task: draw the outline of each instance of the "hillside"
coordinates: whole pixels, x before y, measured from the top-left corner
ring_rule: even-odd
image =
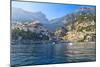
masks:
[[[68,30],[66,31],[68,32],[65,31],[61,28],[57,30],[56,30],[55,34],[61,36],[59,37],[65,40],[67,40],[73,42],[78,42],[91,41],[95,41],[96,33],[96,18],[94,17],[96,17],[95,13],[95,9],[91,8],[80,8],[80,9],[73,13],[66,16],[64,20],[65,24],[64,29]]]
[[[44,40],[49,40],[49,39],[51,35],[51,33],[47,30],[49,29],[47,29],[40,23],[36,21],[35,21],[31,23],[24,23],[26,24],[19,23],[18,25],[18,23],[13,26],[12,29],[12,39],[15,40],[31,40],[35,41]]]

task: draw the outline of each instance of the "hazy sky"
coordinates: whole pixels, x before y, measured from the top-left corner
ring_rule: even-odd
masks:
[[[29,2],[23,2],[13,1],[12,3],[12,7],[22,8],[23,9],[27,11],[33,12],[37,12],[40,11],[45,14],[48,19],[51,20],[52,19],[61,17],[76,10],[80,8],[81,7],[93,7],[93,6],[79,5],[75,5],[69,4],[71,5],[67,4],[66,5],[64,4],[57,4],[47,3],[43,3]]]

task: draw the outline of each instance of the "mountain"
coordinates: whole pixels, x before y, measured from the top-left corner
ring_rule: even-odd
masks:
[[[66,21],[69,22],[74,22],[79,19],[79,18],[84,19],[84,17],[87,17],[89,19],[96,16],[96,9],[92,7],[93,8],[89,7],[91,8],[85,7],[83,7],[79,9],[72,13],[65,16],[66,17]]]
[[[76,21],[77,20],[79,19],[77,18],[81,18],[82,20],[81,16],[85,16],[83,17],[87,16],[85,17],[90,18],[90,16],[92,20],[92,17],[95,17],[96,9],[92,7],[93,8],[89,7],[90,8],[86,7],[82,7],[73,12],[69,14],[67,14],[64,16],[63,17],[54,19],[50,21],[52,23],[53,27],[51,28],[55,28],[55,30],[59,27],[64,27],[62,26],[68,25]]]
[[[83,19],[82,16],[86,17],[85,16],[88,18],[91,18],[92,20],[92,17],[95,17],[95,8],[92,7],[92,8],[83,7],[79,9],[78,9],[75,11],[69,14],[66,14],[66,15],[59,18],[51,19],[53,20],[48,20],[45,15],[41,12],[31,12],[24,10],[20,8],[17,8],[13,7],[12,10],[12,21],[16,23],[16,22],[20,22],[24,23],[25,22],[29,22],[38,21],[43,24],[43,26],[52,31],[56,31],[57,29],[61,27],[66,27],[64,26],[69,25],[73,23],[77,20],[79,20],[79,18]]]
[[[41,22],[42,23],[49,23],[49,22],[45,15],[41,12],[31,12],[24,10],[20,8],[18,8],[12,7],[12,21],[17,22],[31,22],[35,20],[37,20]]]
[[[56,30],[55,34],[61,38],[65,40],[67,40],[73,42],[78,42],[91,41],[95,41],[96,35],[96,9],[92,7],[93,8],[89,8],[83,7],[85,8],[81,8],[77,10],[72,13],[68,14],[69,15],[64,16],[62,21],[65,21],[63,23],[64,25],[62,29],[62,27],[57,30]]]
[[[50,21],[51,22],[53,26],[52,27],[53,30],[55,30],[60,27],[63,27],[64,25],[64,21],[63,23],[64,18],[62,16],[61,18],[57,18]]]
[[[41,12],[31,12],[24,10],[20,8],[14,8],[13,6],[12,11],[12,23],[13,21],[12,25],[13,25],[12,28],[15,28],[16,26],[22,28],[24,23],[29,22],[26,24],[29,24],[28,28],[29,27],[33,27],[29,30],[36,30],[35,33],[36,31],[41,32],[41,28],[43,33],[44,30],[48,30],[44,33],[48,34],[46,33],[47,31],[50,35],[52,33],[54,35],[59,37],[57,38],[62,38],[63,40],[67,40],[72,42],[76,41],[74,42],[82,41],[80,42],[87,41],[95,41],[96,34],[95,29],[96,31],[96,11],[95,7],[83,7],[74,11],[71,13],[61,17],[62,18],[57,18],[50,20],[47,19],[45,15]],[[37,24],[33,24],[37,22],[42,24],[42,26],[38,26],[39,25]],[[17,22],[21,22],[22,25],[19,24],[21,23],[18,23],[18,26],[16,23]],[[31,26],[30,26],[32,22],[33,26]],[[27,28],[27,26],[24,28],[22,29],[25,29]],[[38,27],[40,28],[38,29],[37,27]],[[15,24],[13,24],[14,22]],[[34,26],[35,25],[35,28]],[[37,34],[36,35],[37,37]]]

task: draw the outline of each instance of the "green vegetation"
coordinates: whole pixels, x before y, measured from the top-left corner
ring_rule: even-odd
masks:
[[[84,14],[78,15],[78,14],[74,16],[75,15],[71,15],[71,17],[70,18],[66,20],[65,27],[64,28],[69,31],[67,31],[67,32],[62,29],[56,30],[56,32],[55,33],[60,36],[62,36],[60,37],[64,40],[67,40],[73,42],[78,42],[91,41],[95,41],[96,39],[96,16],[92,14],[88,14],[86,13]],[[63,33],[65,35],[62,35],[62,31]]]
[[[18,29],[14,29],[13,31],[12,29],[12,39],[16,40],[20,37],[22,38],[20,39],[29,40],[35,40],[33,41],[37,40],[35,41],[42,40],[48,40],[50,38],[48,36],[41,33],[42,32],[38,33],[33,32],[29,31],[26,31]]]

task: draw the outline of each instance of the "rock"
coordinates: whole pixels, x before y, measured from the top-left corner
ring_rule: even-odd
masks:
[[[69,41],[74,42],[79,41],[84,39],[84,33],[80,32],[72,31],[73,32],[68,32],[66,36],[65,35],[63,39],[67,39]]]

